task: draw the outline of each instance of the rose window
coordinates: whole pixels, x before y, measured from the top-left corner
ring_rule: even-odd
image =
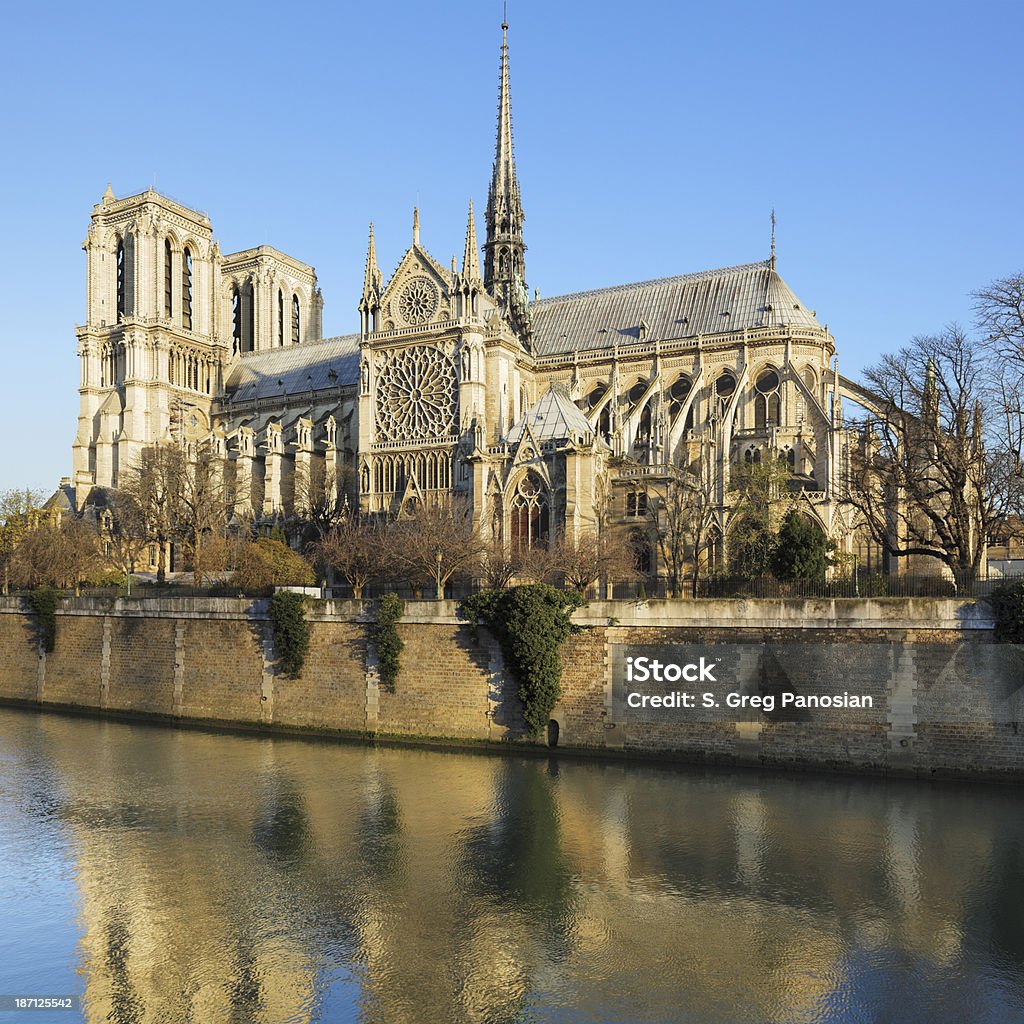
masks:
[[[425,323],[432,317],[437,308],[439,300],[437,289],[429,279],[421,276],[412,279],[404,288],[399,299],[399,312],[407,324],[415,326]]]
[[[457,383],[454,364],[440,349],[423,347],[400,350],[388,359],[378,377],[377,404],[377,420],[378,432],[382,440],[403,441],[417,441],[451,435],[454,431]]]

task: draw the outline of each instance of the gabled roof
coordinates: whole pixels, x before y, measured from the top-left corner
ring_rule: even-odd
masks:
[[[670,340],[756,328],[786,325],[801,328],[821,328],[811,311],[804,306],[767,261],[755,263],[543,299],[532,302],[535,350],[539,356],[607,348],[615,343],[626,345],[640,342],[640,322],[646,323],[648,339]]]
[[[516,443],[522,439],[527,423],[536,441],[584,438],[588,441],[593,437],[593,430],[583,414],[566,393],[562,385],[552,383],[547,393],[527,411],[525,415],[508,431],[505,440],[510,443]]]
[[[231,368],[224,387],[225,399],[239,402],[351,385],[358,381],[359,335],[353,334],[241,356]]]

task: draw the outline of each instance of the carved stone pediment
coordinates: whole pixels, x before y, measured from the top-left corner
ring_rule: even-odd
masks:
[[[433,261],[422,249],[414,245],[406,254],[385,290],[381,303],[384,330],[426,326],[432,323],[451,319],[451,274]]]

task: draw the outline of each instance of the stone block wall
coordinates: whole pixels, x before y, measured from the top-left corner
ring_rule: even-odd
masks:
[[[561,747],[620,756],[659,757],[698,762],[938,776],[975,775],[1024,779],[1024,650],[994,645],[984,606],[938,599],[929,601],[761,601],[600,603],[576,613],[584,629],[569,638],[563,650],[562,697],[553,714]],[[56,651],[41,656],[35,630],[18,601],[0,599],[0,699],[243,725],[461,742],[527,743],[515,681],[505,669],[497,643],[484,629],[475,643],[450,602],[409,602],[398,630],[405,645],[400,676],[393,688],[381,687],[368,617],[355,601],[311,605],[311,647],[299,679],[280,676],[265,604],[230,600],[66,601],[59,614]],[[612,667],[617,646],[718,645],[807,645],[808,659],[793,658],[801,694],[834,695],[845,690],[873,697],[870,709],[817,709],[789,718],[727,708],[662,721],[622,717],[612,701]],[[826,649],[833,651],[828,672],[806,667]]]

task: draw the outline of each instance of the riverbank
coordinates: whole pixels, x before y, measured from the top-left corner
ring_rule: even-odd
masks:
[[[1013,781],[1024,779],[1024,699],[1021,689],[1023,659],[1017,648],[994,644],[988,606],[964,600],[912,599],[595,602],[574,616],[581,629],[564,646],[562,694],[543,742],[580,754],[806,770]],[[506,671],[499,646],[484,629],[476,641],[451,602],[409,602],[398,629],[405,644],[400,675],[393,688],[381,686],[365,608],[358,602],[328,601],[310,605],[311,640],[304,670],[297,680],[279,676],[266,602],[209,598],[135,600],[84,598],[65,601],[58,614],[56,650],[42,654],[34,622],[16,599],[0,599],[0,701],[175,722],[434,745],[526,750],[539,746],[526,736],[515,682]],[[668,657],[683,651],[716,659],[720,679],[695,687],[722,697],[716,706],[675,713],[630,709],[624,698],[624,664],[633,655]],[[726,704],[729,687],[747,694],[796,692],[812,706],[796,715]],[[822,707],[851,692],[866,705]]]

